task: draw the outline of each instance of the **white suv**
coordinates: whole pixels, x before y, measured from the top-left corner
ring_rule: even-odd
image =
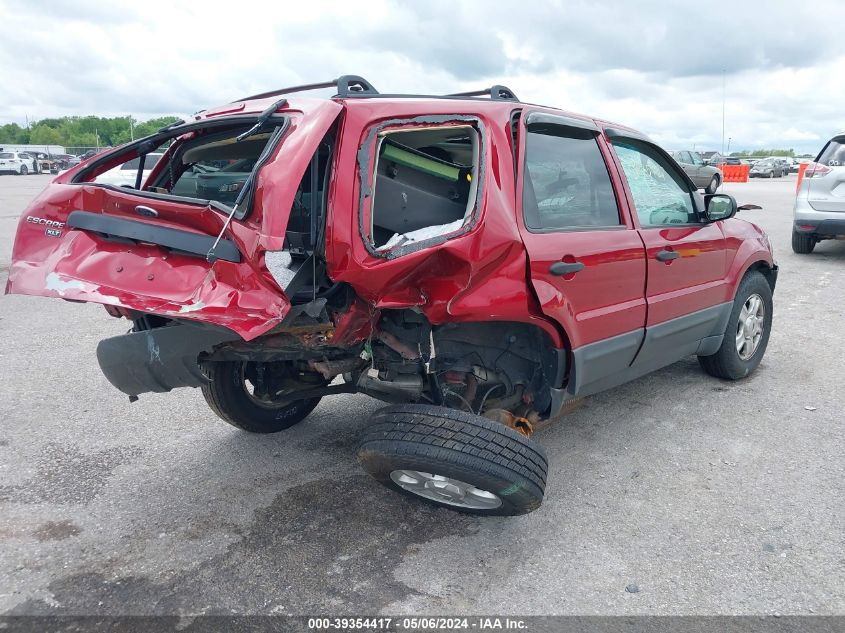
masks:
[[[26,175],[29,173],[37,173],[37,166],[34,158],[30,155],[24,152],[6,151],[0,151],[0,172],[9,172],[21,175]]]
[[[797,193],[794,209],[794,220],[792,238],[792,248],[795,253],[804,254],[811,253],[817,242],[828,239],[845,239],[845,132],[833,137],[824,147],[815,161],[808,163]]]
[[[128,187],[134,188],[140,162],[140,158],[135,158],[101,174],[95,180],[95,182],[117,186]],[[150,173],[157,162],[161,157],[163,153],[150,153],[146,155],[141,182],[145,182]]]

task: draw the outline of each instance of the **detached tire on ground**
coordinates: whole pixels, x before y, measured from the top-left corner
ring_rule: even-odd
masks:
[[[211,409],[224,421],[247,432],[262,434],[276,433],[291,427],[305,419],[320,402],[320,397],[281,403],[273,403],[263,402],[250,393],[245,380],[243,362],[208,362],[204,367],[204,371],[210,382],[201,388],[204,397]]]
[[[816,244],[816,241],[812,234],[806,233],[800,233],[794,230],[792,231],[792,250],[797,254],[811,254]]]
[[[728,380],[739,380],[749,375],[757,368],[765,352],[771,331],[773,302],[771,288],[765,277],[758,271],[749,271],[739,285],[721,346],[716,353],[708,356],[698,356],[699,363],[709,375]]]
[[[378,410],[373,417],[374,424],[366,430],[358,450],[358,461],[367,472],[385,486],[432,503],[463,512],[487,515],[517,515],[529,513],[541,505],[544,494],[548,464],[544,451],[539,445],[517,432],[498,423],[476,415],[433,405],[397,405]]]

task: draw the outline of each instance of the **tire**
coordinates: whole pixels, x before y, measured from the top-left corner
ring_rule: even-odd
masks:
[[[718,176],[714,175],[708,185],[705,189],[705,193],[710,194],[715,194],[717,190],[720,185],[720,180]]]
[[[430,405],[398,405],[377,411],[358,448],[358,461],[367,472],[383,485],[405,494],[442,507],[472,514],[508,516],[525,514],[537,509],[543,501],[548,464],[544,451],[539,445],[514,430],[482,417],[451,409]]]
[[[274,405],[259,403],[256,398],[248,393],[243,374],[244,363],[235,361],[208,363],[203,367],[210,382],[200,388],[209,407],[224,421],[240,429],[253,433],[264,434],[275,433],[294,426],[306,418],[320,402],[320,397]]]
[[[28,173],[28,169],[26,165],[21,165],[19,173],[22,176],[26,176]]]
[[[770,171],[769,177],[770,179],[774,179],[775,177],[774,169],[771,173]]]
[[[697,357],[701,366],[710,375],[727,380],[739,380],[749,375],[756,369],[765,353],[770,334],[772,321],[772,291],[765,277],[759,271],[749,271],[739,285],[721,346],[715,354]],[[754,345],[747,335],[752,330],[747,320],[743,320],[744,326],[739,321],[744,308],[748,314],[748,305],[755,297],[762,303],[762,316],[757,309],[752,311],[757,314],[756,323],[760,326],[759,337],[753,336]],[[743,353],[738,349],[740,333],[744,335]]]
[[[808,233],[800,233],[794,230],[792,231],[792,249],[795,254],[811,254],[817,242],[814,236]]]

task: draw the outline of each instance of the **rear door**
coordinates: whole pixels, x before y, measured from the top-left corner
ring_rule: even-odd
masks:
[[[532,284],[545,314],[562,325],[570,338],[577,373],[570,378],[569,395],[593,391],[589,386],[630,366],[643,339],[646,314],[644,294],[646,268],[643,244],[628,215],[622,191],[610,176],[607,164],[610,152],[593,123],[535,112],[524,117],[521,129],[519,189],[522,215],[520,231],[529,255]]]
[[[646,340],[635,364],[652,363],[658,366],[695,352],[701,339],[723,331],[722,321],[732,305],[726,302],[726,241],[720,222],[710,223],[703,221],[703,202],[665,152],[644,139],[614,138],[612,143],[626,181],[628,194],[633,205],[640,234],[645,245],[648,271]]]

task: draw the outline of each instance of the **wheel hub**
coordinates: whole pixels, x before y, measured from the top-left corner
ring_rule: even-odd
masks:
[[[419,496],[425,498],[448,505],[480,510],[497,508],[502,505],[502,501],[497,495],[457,479],[435,474],[411,470],[396,470],[390,473],[390,478],[401,488]]]
[[[736,334],[736,349],[741,360],[748,360],[755,354],[762,338],[765,319],[765,307],[762,299],[759,295],[755,294],[749,297],[744,304],[739,316]]]

